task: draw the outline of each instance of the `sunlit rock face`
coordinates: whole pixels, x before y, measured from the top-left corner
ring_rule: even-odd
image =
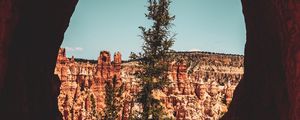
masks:
[[[175,57],[173,62],[169,63],[169,78],[172,83],[162,90],[152,91],[152,95],[156,98],[161,100],[162,104],[165,109],[166,117],[177,119],[181,119],[192,120],[218,119],[227,111],[227,107],[230,103],[232,99],[234,90],[243,74],[243,56],[201,52],[177,52],[169,54]],[[102,51],[99,56],[97,61],[85,61],[75,60],[74,57],[67,59],[63,48],[59,52],[55,72],[61,80],[61,90],[58,101],[59,105],[59,109],[63,115],[65,120],[70,119],[103,119],[105,104],[105,81],[111,81],[115,75],[117,79],[117,87],[124,87],[122,95],[118,99],[120,103],[119,119],[128,119],[141,109],[140,105],[136,103],[133,96],[137,94],[139,90],[138,81],[134,75],[135,71],[141,70],[136,61],[122,61],[120,52],[115,53],[112,62],[110,53],[106,51]]]
[[[191,120],[195,119],[199,120],[210,119],[218,119],[227,111],[227,107],[230,103],[232,98],[232,94],[235,87],[239,82],[243,74],[243,56],[235,55],[218,54],[214,53],[200,52],[178,52],[174,53],[171,53],[176,59],[170,64],[169,75],[172,82],[171,83],[166,90],[162,90],[166,97],[162,98],[165,102],[166,111],[169,117],[179,119],[186,119]]]
[[[65,120],[72,119],[76,120],[79,119],[99,119],[103,113],[105,106],[105,81],[112,80],[113,76],[116,75],[119,84],[120,83],[121,54],[117,52],[114,56],[114,60],[112,63],[110,53],[106,51],[102,51],[99,56],[98,61],[91,61],[95,63],[83,62],[77,62],[73,57],[70,59],[66,58],[65,53],[65,49],[61,48],[58,53],[57,62],[55,70],[55,74],[57,74],[61,80],[61,90],[58,101],[59,101],[59,109],[63,116]]]

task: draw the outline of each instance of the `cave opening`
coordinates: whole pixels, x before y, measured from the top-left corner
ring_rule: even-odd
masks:
[[[38,0],[29,0],[25,2],[20,0],[2,0],[0,3],[0,41],[1,45],[0,50],[0,112],[1,118],[5,119],[18,120],[22,119],[27,120],[50,120],[63,118],[58,116],[56,98],[52,91],[51,84],[57,77],[52,77],[59,49],[63,39],[71,17],[78,1],[76,0],[45,0],[41,2]],[[299,8],[300,4],[298,0],[242,0],[247,32],[247,40],[245,50],[245,72],[244,77],[235,90],[233,101],[223,119],[228,120],[238,119],[247,120],[263,120],[267,119],[278,120],[297,120],[300,118],[299,109],[299,70],[297,70],[299,54],[299,23]],[[88,94],[93,107],[97,106],[95,102],[104,98],[96,99],[93,94]],[[96,63],[101,61],[93,61],[78,59],[76,61],[87,61],[91,63]],[[68,74],[69,69],[60,69]],[[96,83],[102,84],[100,79],[96,79]],[[75,51],[84,50],[79,47]],[[89,78],[90,84],[94,83]],[[130,89],[130,84],[125,87]],[[68,61],[75,61],[73,58]],[[59,76],[68,78],[69,76]],[[202,89],[207,89],[204,87],[200,87]],[[224,19],[217,19],[220,21]]]
[[[78,113],[71,116],[76,117],[82,116],[80,110],[84,109],[84,114],[88,114],[93,111],[97,111],[99,115],[93,117],[98,117],[102,115],[105,108],[105,91],[104,86],[106,80],[111,80],[113,75],[117,75],[120,84],[125,82],[126,90],[131,92],[138,88],[132,83],[133,71],[136,70],[131,64],[135,64],[128,59],[129,53],[138,51],[142,48],[138,48],[142,43],[138,36],[140,33],[137,28],[141,25],[148,26],[152,25],[144,18],[143,14],[147,12],[144,1],[135,1],[130,3],[122,2],[103,2],[95,1],[79,1],[73,16],[72,16],[69,28],[66,32],[64,40],[59,51],[67,51],[67,55],[65,52],[59,52],[55,73],[62,79],[67,79],[62,84],[60,97],[58,97],[59,109],[63,114],[64,117],[70,117],[70,113]],[[222,107],[215,109],[218,113],[212,113],[212,116],[205,112],[203,116],[198,115],[201,111],[194,113],[195,119],[200,119],[200,117],[214,117],[221,118],[226,111],[232,99],[234,90],[242,78],[243,73],[244,61],[245,28],[244,18],[242,12],[242,7],[240,1],[230,2],[208,2],[204,5],[196,6],[200,2],[194,1],[187,3],[183,3],[179,1],[173,1],[171,5],[170,12],[176,16],[173,28],[178,35],[173,48],[176,52],[176,57],[181,58],[177,63],[172,65],[170,72],[170,78],[174,80],[166,94],[170,96],[175,95],[175,98],[166,98],[173,108],[177,107],[185,101],[191,101],[196,104],[195,100],[199,100],[205,102],[216,99],[215,101],[207,103]],[[181,114],[191,114],[174,110],[169,114],[176,118],[182,118]],[[132,110],[129,103],[124,103],[121,111],[131,113]],[[70,80],[76,78],[81,83],[80,88],[80,92],[76,90],[77,83]],[[121,51],[114,53],[112,61],[111,61],[110,51]],[[76,99],[76,101],[67,100],[65,96],[75,96],[69,99]],[[183,96],[184,100],[181,101],[177,98]],[[119,115],[126,118],[130,115]],[[80,106],[76,109],[71,109],[75,106]],[[128,12],[133,15],[125,16]],[[196,98],[190,98],[189,95],[195,96]],[[69,103],[69,107],[62,107]],[[59,62],[65,60],[69,62]],[[95,97],[95,101],[90,99]],[[69,88],[75,88],[71,91]]]
[[[76,0],[46,0],[43,3],[37,0],[31,0],[24,2],[17,0],[2,0],[0,4],[1,27],[0,32],[1,43],[0,66],[0,94],[1,118],[14,120],[25,119],[31,120],[52,119],[58,119],[63,117],[57,117],[55,96],[51,90],[52,89],[50,85],[56,77],[51,77],[55,68],[55,63],[61,42],[65,31],[68,26],[70,18],[78,1]],[[296,120],[300,118],[298,101],[299,85],[299,72],[296,67],[298,64],[297,60],[299,51],[299,2],[296,0],[242,0],[247,32],[247,40],[245,50],[245,72],[244,77],[235,90],[233,101],[223,119],[228,120],[236,119],[251,120],[269,119]],[[104,98],[97,99],[91,93],[89,95],[91,106],[96,107],[95,102]],[[92,63],[102,62],[94,60],[92,61],[73,58],[68,61],[84,61]],[[100,78],[95,81],[102,84]],[[64,70],[68,75],[69,70],[64,68]],[[78,46],[77,51],[84,50]],[[126,88],[131,88],[127,84]],[[204,86],[199,88],[205,89]],[[81,79],[89,79],[84,77]],[[62,76],[68,78],[69,76]]]

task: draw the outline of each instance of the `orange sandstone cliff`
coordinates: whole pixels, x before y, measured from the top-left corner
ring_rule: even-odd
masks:
[[[166,117],[177,119],[218,119],[227,111],[227,107],[230,103],[233,96],[233,92],[243,74],[243,56],[237,55],[231,55],[203,52],[177,52],[168,54],[175,55],[176,60],[169,64],[169,76],[171,83],[167,88],[157,91],[153,91],[153,96],[161,100],[167,114]],[[55,72],[58,75],[62,82],[60,95],[58,96],[59,109],[65,120],[72,119],[76,120],[83,119],[103,119],[105,106],[105,81],[111,81],[114,75],[117,79],[117,87],[123,86],[124,90],[119,99],[121,108],[118,119],[128,119],[141,109],[140,105],[135,102],[135,98],[133,96],[139,91],[138,80],[134,75],[135,71],[140,70],[138,64],[134,61],[122,61],[120,52],[115,53],[112,62],[110,53],[106,51],[101,51],[97,61],[87,61],[83,62],[75,59],[74,58],[68,59],[65,54],[65,49],[61,48],[59,51]]]

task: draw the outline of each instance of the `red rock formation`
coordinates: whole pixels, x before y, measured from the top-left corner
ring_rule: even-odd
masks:
[[[105,97],[105,91],[104,87],[105,85],[105,81],[110,80],[116,75],[118,82],[119,83],[120,83],[121,79],[120,78],[121,66],[120,66],[122,61],[121,59],[121,55],[119,52],[115,53],[113,63],[111,60],[110,53],[107,51],[103,51],[99,54],[101,55],[98,57],[97,71],[95,77],[97,82],[96,83],[92,85],[92,89],[94,92],[96,96],[97,100],[97,106],[99,111],[103,111],[103,110],[105,107],[104,101]],[[119,84],[117,85],[120,86]]]
[[[299,0],[242,0],[243,7],[243,11],[245,18],[247,34],[247,39],[245,51],[245,73],[243,78],[235,91],[233,100],[230,106],[229,111],[223,118],[229,120],[235,119],[250,120],[263,120],[267,119],[278,120],[300,120],[300,90],[300,73],[299,69],[300,37],[300,4]]]
[[[0,78],[0,113],[1,119],[6,119],[17,120],[21,119],[26,120],[53,120],[57,111],[53,111],[53,107],[57,103],[52,99],[57,96],[51,96],[51,82],[53,75],[53,71],[55,67],[56,58],[59,47],[63,39],[64,33],[67,28],[71,16],[77,3],[77,0],[46,0],[42,1],[38,0],[1,0],[0,3]]]
[[[105,81],[111,81],[114,75],[117,75],[118,83],[122,83],[120,77],[121,73],[121,61],[122,61],[120,52],[116,53],[115,52],[114,61],[111,61],[110,54],[106,51],[102,51],[99,56],[97,64],[86,62],[77,62],[73,56],[70,60],[65,57],[64,49],[60,49],[58,54],[56,67],[55,72],[60,78],[62,83],[61,88],[61,92],[58,99],[59,103],[59,109],[63,115],[65,120],[68,119],[101,119],[101,115],[103,118],[104,107],[105,109]]]
[[[118,85],[116,86],[120,86],[122,81],[121,80],[121,65],[122,61],[121,54],[122,53],[118,52],[114,54],[113,68],[114,74],[114,76],[115,74],[117,79]]]
[[[99,58],[98,56],[97,72],[98,73],[96,73],[99,78],[100,76],[99,80],[100,78],[101,83],[104,83],[104,81],[109,80],[112,78],[112,73],[113,71],[111,63],[110,54],[110,53],[106,51],[102,51],[100,54]]]
[[[164,110],[169,118],[178,119],[198,119],[202,120],[207,119],[218,119],[227,111],[227,107],[230,103],[232,96],[233,91],[236,85],[239,81],[243,73],[243,63],[240,63],[244,60],[242,56],[234,55],[227,55],[208,53],[200,52],[196,53],[180,52],[174,55],[181,60],[170,63],[169,70],[169,76],[171,83],[169,87],[164,89],[160,91],[154,91],[152,94],[155,98],[163,100],[163,105],[166,109]],[[139,86],[133,86],[135,80],[134,75],[132,78],[133,73],[127,71],[135,71],[139,70],[138,67],[129,62],[130,63],[123,63],[121,72],[126,74],[122,78],[125,83],[129,82],[132,86],[132,91],[131,95],[137,92],[136,88]],[[137,107],[139,110],[138,104],[130,107]],[[125,110],[129,110],[134,108],[124,108]],[[223,62],[225,58],[227,61]],[[133,98],[129,99],[129,101]],[[123,106],[127,106],[127,104]]]
[[[66,56],[66,52],[65,48],[60,48],[57,56],[57,62],[64,63],[69,62],[68,58]],[[73,61],[74,61],[74,60],[73,59]]]
[[[243,72],[239,64],[232,64],[241,62],[242,57],[235,55],[223,55],[199,52],[201,53],[175,53],[182,60],[171,62],[170,65],[170,71],[169,69],[171,84],[169,87],[162,90],[153,91],[152,95],[156,98],[162,100],[168,117],[176,119],[219,119],[227,110],[227,106],[230,102],[232,97],[232,93]],[[114,54],[114,61],[110,61],[110,54],[106,51],[101,51],[97,64],[92,64],[88,62],[77,62],[73,57],[71,61],[64,57],[65,52],[59,52],[55,72],[61,79],[61,93],[59,97],[59,107],[64,116],[64,119],[77,119],[81,118],[86,119],[90,119],[94,117],[102,119],[105,106],[105,81],[110,81],[113,76],[117,75],[117,87],[120,87],[124,82],[124,91],[118,99],[118,104],[121,108],[119,112],[119,119],[128,119],[132,116],[134,112],[141,110],[140,106],[135,101],[134,95],[138,94],[139,88],[137,80],[134,75],[135,71],[141,70],[136,62],[132,62],[122,63],[120,52]],[[223,57],[224,57],[231,62],[223,62]],[[92,111],[93,111],[100,116],[94,116]],[[234,81],[233,85],[229,84]],[[90,99],[94,96],[94,100]],[[225,103],[224,99],[228,100]]]
[[[187,70],[186,61],[183,60],[178,63],[177,74],[177,80],[180,84],[182,81],[182,83],[186,82],[184,81],[187,80]]]

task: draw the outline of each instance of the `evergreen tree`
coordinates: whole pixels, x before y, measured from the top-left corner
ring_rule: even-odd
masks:
[[[98,119],[99,117],[99,116],[96,109],[96,101],[94,97],[94,95],[90,95],[91,105],[92,113],[91,114],[91,118],[90,119],[94,118]]]
[[[105,110],[105,120],[116,120],[118,116],[118,112],[120,111],[120,102],[121,96],[123,92],[123,85],[117,88],[117,79],[115,75],[112,80],[112,81],[107,80],[105,86],[106,95],[105,100],[106,107]]]
[[[176,17],[169,14],[169,8],[170,0],[149,0],[148,10],[148,14],[145,14],[146,18],[153,21],[153,25],[148,29],[144,27],[139,27],[142,33],[141,37],[144,41],[142,48],[143,51],[137,55],[132,53],[131,58],[138,61],[140,66],[142,67],[142,71],[137,72],[136,77],[141,81],[139,82],[141,89],[139,93],[138,92],[137,100],[142,106],[143,110],[141,114],[141,119],[145,120],[152,119],[162,119],[163,115],[163,108],[160,103],[161,101],[153,96],[152,93],[156,90],[161,90],[168,85],[169,81],[167,75],[170,56],[167,56],[167,53],[171,51],[170,48],[174,43],[174,35],[169,30],[172,24],[171,23]]]

